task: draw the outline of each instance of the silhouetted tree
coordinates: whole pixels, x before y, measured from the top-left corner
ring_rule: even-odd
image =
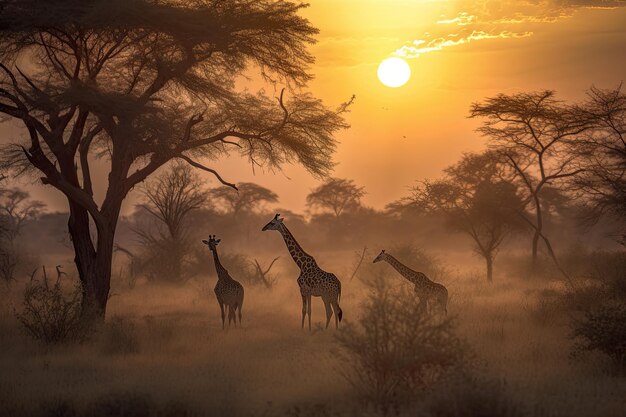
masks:
[[[14,279],[15,271],[21,261],[19,252],[16,246],[16,239],[19,235],[23,227],[29,220],[33,220],[46,207],[42,202],[31,199],[29,193],[16,188],[0,188],[0,277],[7,282]]]
[[[306,203],[309,208],[319,208],[328,210],[338,217],[343,213],[347,211],[352,211],[361,206],[361,198],[366,194],[363,187],[359,187],[355,185],[353,180],[335,178],[331,178],[310,192],[306,199]]]
[[[142,264],[148,264],[143,268],[152,278],[177,282],[185,278],[183,271],[185,255],[189,253],[190,247],[187,231],[188,226],[186,222],[191,213],[206,204],[207,198],[207,193],[204,189],[204,184],[188,165],[177,163],[167,171],[148,182],[141,192],[146,201],[139,206],[140,211],[148,213],[151,218],[156,221],[156,227],[137,227],[133,228],[140,238],[144,250]],[[150,263],[156,267],[150,268]]]
[[[478,131],[489,138],[489,148],[500,154],[504,163],[508,165],[521,187],[525,192],[525,198],[534,212],[534,218],[522,216],[534,231],[532,243],[532,256],[533,266],[537,266],[539,238],[543,240],[549,253],[555,262],[559,266],[550,242],[544,231],[544,214],[542,202],[542,195],[547,185],[556,186],[583,172],[576,164],[576,156],[566,151],[567,144],[593,127],[592,119],[579,110],[577,106],[567,105],[556,99],[553,90],[534,93],[524,93],[509,95],[501,94],[495,97],[486,99],[483,103],[473,103],[471,110],[471,117],[483,117],[485,121]]]
[[[216,171],[198,161],[199,157],[211,160],[235,151],[253,164],[275,168],[296,161],[317,177],[327,174],[333,166],[331,157],[336,145],[333,134],[346,126],[343,117],[349,102],[332,111],[314,97],[301,91],[311,77],[307,67],[314,61],[306,47],[313,43],[317,30],[298,14],[305,5],[285,1],[201,0],[190,2],[146,0],[96,0],[90,1],[0,0],[0,113],[21,123],[28,141],[3,150],[4,166],[19,174],[31,170],[41,175],[42,182],[59,190],[68,200],[69,214],[68,228],[75,253],[75,261],[83,289],[82,316],[103,319],[109,295],[113,246],[121,205],[128,192],[167,162],[177,158],[215,175],[224,185],[230,185]],[[285,101],[283,91],[278,99],[237,89],[235,80],[243,74],[257,73],[268,82],[298,87]],[[89,162],[98,156],[106,161],[106,189],[95,194]],[[90,221],[96,226],[93,235],[90,229]]]
[[[274,203],[278,202],[278,195],[266,188],[257,184],[245,182],[237,184],[237,190],[230,187],[221,187],[210,190],[209,197],[214,205],[216,201],[229,213],[235,216],[242,212],[251,212],[257,209],[264,203]]]
[[[15,188],[5,189],[7,188],[0,188],[0,217],[3,223],[2,227],[5,235],[12,241],[17,237],[26,222],[33,219],[45,208],[45,204],[39,201],[31,199],[28,192]]]
[[[605,214],[622,221],[626,220],[626,98],[621,85],[611,90],[604,90],[593,87],[589,90],[587,102],[583,104],[582,111],[594,120],[594,127],[572,143],[571,151],[577,153],[581,158],[581,164],[585,171],[573,179],[572,184],[576,190],[580,192],[580,201],[586,204],[586,220],[593,222]],[[626,244],[626,231],[621,230],[622,240]]]
[[[501,179],[501,169],[494,153],[488,152],[483,154],[466,154],[457,164],[446,169],[444,178],[433,181],[425,181],[413,188],[411,195],[395,203],[395,207],[402,205],[406,207],[413,207],[420,211],[443,214],[448,224],[452,229],[465,234],[473,240],[475,251],[486,261],[487,281],[493,282],[493,263],[500,246],[506,237],[524,227],[520,215],[524,208],[524,203],[517,194],[517,188],[514,184]]]

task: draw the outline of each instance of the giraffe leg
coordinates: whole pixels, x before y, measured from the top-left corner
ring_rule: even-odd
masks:
[[[220,302],[219,304],[221,313],[222,325],[223,331],[225,328],[225,312],[224,305]]]
[[[332,316],[332,312],[331,308],[330,301],[326,299],[323,299],[324,304],[326,312],[326,320],[327,318],[326,325],[326,329],[328,328],[330,321],[330,320]]]
[[[307,299],[305,295],[302,295],[302,322],[301,327],[303,330],[305,320],[307,304]]]
[[[230,327],[233,316],[232,306],[229,303],[228,308],[228,319],[229,327]]]
[[[311,295],[309,295],[311,294],[307,295],[307,309],[308,317],[309,331],[311,331]]]
[[[240,303],[238,306],[238,312],[239,324],[241,327],[242,310],[242,306]]]
[[[335,301],[331,304],[334,311],[336,327],[338,330],[339,318],[342,313],[341,314],[341,309],[337,301]]]

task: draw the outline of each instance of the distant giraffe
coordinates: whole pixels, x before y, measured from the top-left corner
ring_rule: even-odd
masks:
[[[335,316],[336,329],[343,316],[342,310],[339,305],[341,294],[341,284],[338,278],[333,274],[322,270],[317,264],[314,258],[304,251],[284,224],[282,219],[279,214],[276,214],[273,220],[263,227],[262,231],[271,230],[277,230],[282,236],[293,259],[301,271],[300,275],[297,280],[300,289],[302,300],[302,322],[301,327],[304,328],[305,315],[308,313],[308,318],[309,330],[311,330],[311,296],[321,297],[324,303],[326,311],[326,327],[327,329],[334,310]]]
[[[203,243],[207,245],[213,254],[218,280],[214,290],[221,312],[222,324],[223,330],[225,327],[225,308],[228,307],[228,312],[229,328],[232,320],[236,328],[236,320],[235,313],[238,312],[239,322],[241,326],[243,298],[244,300],[244,289],[242,285],[231,277],[226,269],[221,264],[218,257],[217,246],[222,239],[215,239],[215,235],[209,237],[209,240],[202,240]]]
[[[410,282],[414,284],[414,289],[420,300],[427,312],[432,311],[431,304],[433,300],[437,302],[444,313],[447,314],[447,310],[448,292],[446,287],[429,279],[425,274],[413,270],[404,265],[391,255],[382,250],[380,254],[374,259],[374,263],[385,261],[388,263]]]

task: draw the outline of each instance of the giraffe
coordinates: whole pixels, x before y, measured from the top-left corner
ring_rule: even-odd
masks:
[[[391,255],[382,250],[380,254],[374,259],[373,263],[384,261],[388,262],[399,273],[410,282],[414,284],[414,289],[426,311],[432,310],[431,304],[434,300],[446,315],[447,311],[448,292],[446,287],[429,279],[425,274],[413,270],[404,265]]]
[[[244,300],[244,289],[242,285],[231,277],[226,269],[220,263],[217,251],[217,246],[221,240],[212,235],[208,240],[202,240],[203,243],[208,246],[213,254],[214,261],[218,279],[217,283],[214,289],[221,312],[222,326],[224,330],[225,326],[225,308],[228,308],[228,320],[229,328],[232,320],[237,326],[235,314],[238,311],[239,323],[241,325],[243,298]]]
[[[324,303],[326,312],[326,328],[328,328],[334,310],[336,328],[338,328],[338,324],[342,319],[342,310],[339,305],[341,294],[341,283],[337,277],[333,274],[322,270],[317,264],[314,258],[303,250],[286,226],[278,213],[274,218],[267,225],[262,228],[262,231],[275,230],[281,234],[285,242],[289,252],[296,264],[300,268],[301,272],[297,280],[299,286],[302,299],[302,322],[301,327],[304,328],[305,317],[308,314],[309,331],[311,331],[311,296],[320,297]]]

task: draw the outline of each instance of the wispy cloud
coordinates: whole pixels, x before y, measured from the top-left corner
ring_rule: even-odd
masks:
[[[472,15],[466,12],[461,12],[457,17],[450,19],[443,19],[436,22],[438,24],[455,24],[459,26],[464,26],[469,25],[475,22],[477,18],[477,16]]]
[[[393,55],[409,59],[416,58],[423,54],[435,51],[439,51],[449,47],[465,44],[476,41],[491,39],[499,39],[522,38],[531,36],[533,32],[519,32],[503,31],[496,33],[491,33],[476,30],[466,36],[451,34],[444,37],[440,37],[429,41],[421,39],[413,41],[411,45],[406,45],[395,51]]]
[[[579,9],[615,9],[621,7],[626,7],[626,0],[505,0],[496,2],[489,0],[459,0],[454,2],[447,3],[450,7],[437,21],[433,22],[432,31],[438,33],[435,37],[427,33],[423,37],[409,42],[395,51],[393,55],[408,58],[416,58],[423,54],[465,44],[473,43],[477,41],[493,39],[516,39],[528,37],[541,30],[542,25],[554,23],[570,17]],[[452,34],[451,26],[457,28]]]

